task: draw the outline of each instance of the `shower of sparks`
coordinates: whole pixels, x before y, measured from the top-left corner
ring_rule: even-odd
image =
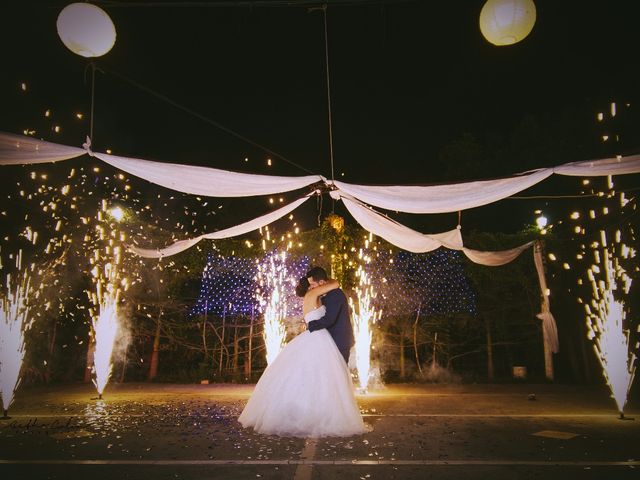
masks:
[[[270,365],[285,345],[286,329],[283,321],[287,314],[287,304],[286,297],[287,289],[292,289],[295,283],[288,273],[286,262],[286,252],[268,254],[263,261],[257,264],[258,270],[257,277],[258,287],[256,291],[256,296],[264,317],[264,326],[263,335],[265,344],[267,364]]]
[[[613,292],[617,290],[620,283],[624,293],[628,294],[631,284],[631,279],[620,265],[614,246],[619,245],[621,254],[625,258],[635,256],[635,251],[620,243],[620,233],[616,232],[616,242],[612,246],[608,246],[605,232],[601,230],[601,244],[603,256],[598,248],[599,244],[593,243],[595,263],[586,271],[592,286],[592,299],[590,304],[585,303],[586,317],[589,339],[594,340],[594,350],[602,366],[604,376],[620,413],[622,414],[634,377],[636,356],[629,348],[629,331],[625,326],[625,316],[624,303],[614,298]]]
[[[119,267],[122,257],[122,250],[118,243],[125,241],[124,235],[114,230],[107,231],[103,226],[97,225],[98,238],[106,244],[104,250],[96,249],[90,261],[93,266],[91,272],[95,290],[86,292],[93,305],[91,310],[92,324],[92,333],[94,344],[94,364],[93,369],[95,376],[93,382],[100,396],[101,396],[110,378],[113,366],[112,361],[112,355],[116,339],[119,333],[119,304],[122,291],[128,289],[128,279],[119,277]]]
[[[0,392],[2,399],[3,410],[8,410],[12,403],[21,379],[20,374],[26,349],[25,338],[25,332],[33,325],[33,320],[30,316],[30,311],[28,301],[33,292],[28,271],[22,271],[21,267],[22,253],[21,250],[16,259],[17,269],[19,274],[13,277],[7,274],[5,290],[2,294],[0,300],[2,308],[0,316]]]
[[[356,366],[360,390],[364,392],[368,388],[371,365],[371,358],[372,326],[379,318],[381,312],[376,310],[372,305],[372,301],[375,297],[375,293],[368,276],[361,265],[356,272],[358,283],[354,290],[357,298],[357,308],[352,298],[348,298],[352,312],[355,342],[355,352]]]

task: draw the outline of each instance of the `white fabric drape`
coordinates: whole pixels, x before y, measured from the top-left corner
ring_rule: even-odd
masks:
[[[532,241],[522,245],[511,249],[500,251],[480,251],[467,248],[466,247],[462,248],[463,252],[472,262],[488,266],[500,266],[509,263],[517,258],[523,251],[532,246],[534,242]]]
[[[0,165],[18,165],[44,163],[66,160],[81,156],[87,153],[85,149],[66,146],[44,141],[28,136],[11,134],[0,132]]]
[[[572,162],[558,166],[553,169],[556,174],[571,176],[595,176],[618,175],[640,173],[640,155],[632,155],[634,156],[622,157],[621,156],[610,158],[597,160]]]
[[[348,196],[341,195],[340,197],[348,210],[355,220],[367,230],[376,235],[405,250],[416,253],[428,252],[443,246],[458,250],[462,248],[462,238],[459,230],[455,229],[444,233],[429,235],[418,232],[385,217]],[[332,196],[336,195],[336,191],[332,191]]]
[[[390,185],[376,186],[358,185],[337,181],[333,182],[338,190],[370,205],[389,210],[410,213],[443,213],[459,211],[484,205],[509,197],[534,185],[554,174],[570,176],[594,176],[617,175],[640,173],[640,155],[627,156],[588,161],[572,162],[552,168],[540,169],[507,178],[430,186],[396,186]]]
[[[322,181],[322,177],[318,175],[295,177],[250,174],[234,172],[207,167],[193,166],[123,157],[93,152],[94,156],[119,169],[158,185],[184,193],[214,197],[241,197],[274,194],[286,192],[302,188]]]
[[[334,185],[341,192],[367,204],[393,211],[412,213],[442,213],[459,211],[480,206],[506,198],[530,187],[554,174],[577,176],[596,176],[640,173],[640,155],[568,163],[552,168],[539,169],[506,178],[431,186],[372,186],[352,184],[338,181],[332,182],[319,175],[292,177],[246,174],[211,168],[150,161],[141,159],[115,156],[90,151],[88,145],[83,149],[55,144],[30,137],[4,133],[0,132],[0,165],[30,164],[60,161],[80,156],[86,152],[117,168],[156,184],[185,193],[217,197],[238,197],[273,194],[295,190],[320,182]]]
[[[540,182],[553,174],[553,169],[542,169],[533,172],[513,177],[494,180],[480,181],[432,186],[371,186],[350,184],[338,181],[334,182],[339,191],[346,193],[368,204],[389,210],[410,213],[439,213],[454,212],[484,205],[500,200],[526,189]]]
[[[239,225],[222,230],[202,235],[198,237],[178,241],[167,247],[160,249],[146,249],[135,246],[130,246],[129,251],[145,258],[160,258],[174,255],[188,249],[204,239],[219,239],[228,238],[244,234],[255,230],[271,223],[286,215],[310,198],[311,196],[307,195],[279,209]]]
[[[542,321],[543,329],[543,339],[545,344],[553,354],[559,352],[559,342],[556,322],[550,310],[549,293],[545,277],[543,260],[542,255],[542,246],[540,242],[536,242],[533,252],[534,256],[534,261],[539,280],[541,295],[541,312],[535,316]]]
[[[44,141],[27,136],[0,133],[0,165],[10,165],[48,163],[75,158],[87,153],[119,169],[155,184],[178,191],[190,194],[214,197],[239,197],[276,194],[299,189],[323,181],[320,175],[293,177],[250,174],[234,172],[212,168],[160,162],[117,156],[96,152],[81,148],[70,147]]]

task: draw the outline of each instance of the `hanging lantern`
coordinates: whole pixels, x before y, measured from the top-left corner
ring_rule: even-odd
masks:
[[[340,216],[333,213],[332,213],[327,216],[325,221],[333,228],[336,232],[341,233],[344,228],[344,220],[345,219]]]
[[[489,42],[497,46],[511,45],[519,42],[529,35],[536,21],[536,8],[533,0],[488,0],[482,8],[479,21],[482,34]]]
[[[87,3],[71,3],[60,12],[56,23],[58,34],[65,46],[75,53],[84,57],[99,57],[109,52],[115,43],[116,35],[115,26],[106,12],[97,6]]]

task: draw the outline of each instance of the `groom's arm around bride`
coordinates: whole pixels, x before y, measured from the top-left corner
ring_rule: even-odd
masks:
[[[326,309],[325,315],[318,320],[308,322],[308,330],[311,332],[322,329],[327,329],[331,335],[335,343],[346,362],[348,362],[350,350],[354,343],[354,339],[349,310],[348,302],[345,293],[340,289],[334,289],[327,293],[321,300]],[[322,282],[326,281],[326,274],[323,269],[316,267],[307,274],[310,283]],[[314,277],[319,274],[325,277],[318,279]],[[322,272],[315,272],[316,269]]]

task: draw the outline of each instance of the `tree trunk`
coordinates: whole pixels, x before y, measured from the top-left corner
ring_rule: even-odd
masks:
[[[91,334],[88,344],[87,354],[86,361],[86,366],[83,380],[86,384],[91,381],[92,372],[94,361],[95,344],[93,340],[93,336]]]
[[[250,319],[250,323],[248,341],[248,348],[246,356],[245,354],[244,372],[247,377],[250,378],[252,373],[252,343],[253,333],[254,313],[252,307],[252,311]]]
[[[422,374],[421,363],[419,358],[419,354],[417,346],[417,326],[419,318],[420,311],[420,307],[419,305],[417,312],[413,327],[413,343],[415,355],[416,363],[418,369],[420,373],[421,374]]]
[[[128,346],[124,351],[122,366],[120,378],[119,382],[123,384],[125,376],[127,364],[128,350]]]
[[[238,358],[239,346],[238,333],[237,316],[234,320],[234,345],[233,356],[232,367],[234,375],[238,373]]]
[[[160,343],[161,321],[161,316],[158,316],[156,330],[154,337],[153,349],[151,358],[150,367],[148,374],[148,380],[153,380],[157,376],[157,372],[159,360],[159,347]]]
[[[219,367],[219,374],[222,375],[223,363],[223,358],[225,343],[225,332],[226,310],[226,305],[223,310],[222,323],[222,333],[220,338],[221,340],[220,352]]]
[[[404,331],[402,330],[400,334],[400,339],[399,337],[400,345],[400,358],[399,356],[400,364],[400,376],[403,380],[405,377],[405,368],[404,347],[404,339],[405,341]]]
[[[204,362],[206,363],[207,361],[208,353],[206,337],[207,315],[208,306],[208,302],[206,299],[205,301],[204,320],[203,324],[202,337],[203,344],[204,358]]]
[[[584,376],[585,382],[589,384],[592,382],[591,367],[589,361],[587,350],[587,335],[586,328],[584,322],[580,322],[578,327],[579,333],[577,340],[579,342],[583,366]]]
[[[44,375],[46,383],[49,383],[51,379],[51,366],[53,362],[53,355],[57,333],[57,320],[54,319],[53,331],[51,335],[51,339],[49,343],[48,354],[48,360],[46,366]]]
[[[494,371],[493,350],[493,346],[491,326],[489,320],[485,317],[486,336],[487,342],[487,375],[489,380],[494,380]]]

